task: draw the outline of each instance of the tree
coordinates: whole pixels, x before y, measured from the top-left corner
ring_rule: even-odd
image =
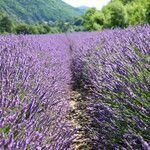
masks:
[[[146,22],[149,23],[150,23],[150,2],[147,6],[146,11]]]
[[[86,29],[91,31],[94,30],[102,29],[103,27],[104,21],[104,17],[103,13],[97,10],[95,9],[97,8],[91,8],[87,10],[83,17],[84,21],[83,25],[85,28]]]
[[[135,3],[131,3],[131,4],[126,6],[127,8],[127,12],[129,17],[128,20],[130,25],[134,25],[144,23],[146,22],[146,15],[145,2],[143,2],[145,4],[142,4],[142,2],[134,2]]]
[[[31,34],[29,30],[29,28],[27,24],[18,24],[20,25],[16,26],[16,30],[15,28],[17,34]]]
[[[127,17],[127,13],[125,8],[121,2],[119,1],[114,1],[116,2],[112,2],[109,9],[111,10],[109,10],[110,12],[110,26],[113,27],[126,27],[128,18]]]
[[[37,26],[35,25],[28,25],[28,29],[27,30],[29,34],[38,34]]]
[[[77,18],[75,18],[74,25],[78,26],[82,26],[83,22],[83,18],[79,17]]]
[[[43,24],[43,27],[45,31],[45,33],[51,33],[51,28],[49,24]]]
[[[6,33],[11,33],[13,29],[13,24],[9,17],[7,16],[2,16],[0,20],[0,31],[1,33],[8,32]]]

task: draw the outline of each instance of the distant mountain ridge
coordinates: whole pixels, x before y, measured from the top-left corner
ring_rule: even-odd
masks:
[[[1,0],[0,3],[0,11],[4,13],[9,15],[11,18],[15,18],[17,20],[29,23],[41,22],[46,21],[50,21],[63,20],[61,21],[67,20],[71,20],[75,17],[77,17],[81,15],[84,12],[83,9],[77,8],[75,8],[67,4],[61,0]]]
[[[77,7],[78,11],[78,12],[82,13],[82,14],[86,12],[89,7],[87,6],[83,6],[85,5]]]

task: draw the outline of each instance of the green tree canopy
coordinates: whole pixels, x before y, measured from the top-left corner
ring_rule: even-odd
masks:
[[[6,32],[11,33],[13,28],[13,24],[9,17],[7,16],[5,16],[1,15],[0,20],[0,31],[1,33],[5,33]]]
[[[95,9],[97,8],[90,8],[90,10],[89,8],[85,14],[84,13],[83,19],[84,17],[84,22],[83,24],[85,28],[86,29],[91,31],[92,30],[96,30],[101,29],[103,28],[104,20],[104,15],[99,11]]]
[[[138,1],[140,2],[129,3],[131,4],[126,5],[128,16],[129,25],[132,25],[144,23],[146,22],[146,0],[145,2],[143,1],[144,2]]]
[[[146,11],[146,19],[149,24],[150,22],[150,2],[147,6]]]
[[[16,26],[16,30],[15,28],[17,34],[31,34],[29,28],[27,24],[20,24]]]
[[[111,4],[109,8],[110,14],[110,26],[113,27],[125,27],[127,24],[127,19],[128,21],[126,9],[125,8],[121,2],[120,1],[116,1],[112,3]]]

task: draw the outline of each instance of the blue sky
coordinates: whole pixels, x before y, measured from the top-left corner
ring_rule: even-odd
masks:
[[[90,7],[97,7],[95,8],[100,9],[110,1],[111,0],[62,0],[69,4],[75,7],[81,6],[84,5]]]

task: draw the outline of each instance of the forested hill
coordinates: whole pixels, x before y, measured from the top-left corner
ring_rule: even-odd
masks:
[[[36,22],[51,21],[62,20],[62,21],[66,20],[70,20],[74,18],[74,17],[78,17],[81,13],[80,9],[75,8],[67,4],[61,0],[21,0],[0,0],[0,11],[7,14],[8,15],[12,17],[10,18],[16,18],[16,20],[24,21],[25,22],[29,23]]]

